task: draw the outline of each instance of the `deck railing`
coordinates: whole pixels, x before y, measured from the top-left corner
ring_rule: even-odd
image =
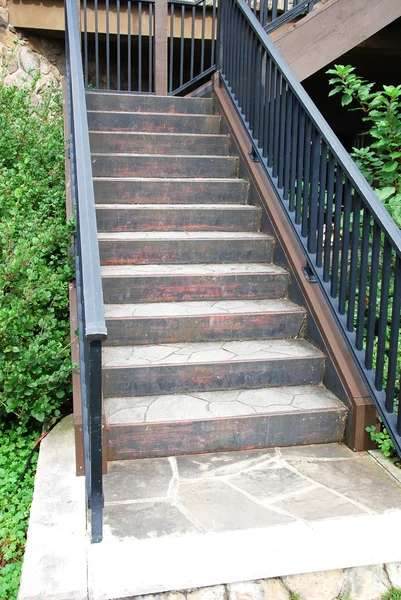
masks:
[[[255,158],[263,165],[304,252],[306,277],[320,286],[341,330],[380,415],[397,449],[401,454],[401,413],[399,409],[401,348],[400,329],[401,289],[401,232],[398,228],[269,38],[245,0],[220,0],[220,39],[219,64],[223,81],[249,136]]]
[[[102,477],[102,395],[101,346],[107,335],[105,322],[95,208],[90,149],[81,54],[78,14],[76,0],[65,0],[67,84],[68,88],[69,139],[72,198],[77,224],[74,248],[75,254],[79,352],[79,360],[82,406],[85,470],[87,505],[91,513],[91,542],[100,542],[102,538],[103,502]]]
[[[218,28],[218,0],[103,0],[81,0],[81,20],[83,55],[85,86],[97,89],[176,95],[183,93],[211,75],[216,70],[216,55]],[[292,19],[308,12],[318,0],[247,0],[250,9],[263,26],[269,31]]]

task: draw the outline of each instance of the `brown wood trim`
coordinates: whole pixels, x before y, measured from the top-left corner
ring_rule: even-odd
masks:
[[[166,96],[168,87],[168,79],[167,75],[168,69],[167,51],[168,37],[167,29],[168,11],[168,5],[167,0],[155,0],[155,21],[154,62],[155,94],[161,96]]]
[[[318,326],[322,337],[348,397],[351,423],[351,434],[347,444],[355,451],[361,451],[372,447],[369,436],[365,431],[366,425],[374,423],[377,419],[376,411],[370,396],[325,299],[318,285],[314,285],[307,282],[301,271],[305,264],[303,253],[299,245],[267,177],[261,165],[251,161],[248,153],[251,149],[249,139],[226,91],[219,79],[218,73],[214,77],[214,90],[216,99],[220,106],[221,112],[231,130],[231,134],[240,152],[251,179],[265,207],[277,235],[284,249],[290,267],[305,298],[306,303]]]

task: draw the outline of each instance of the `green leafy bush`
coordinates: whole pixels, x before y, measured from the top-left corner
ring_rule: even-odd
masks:
[[[0,492],[0,600],[14,600],[17,596],[30,507],[32,499],[35,467],[37,460],[37,454],[33,458],[32,463],[23,480],[18,482],[31,449],[40,432],[33,427],[28,428],[14,424],[4,424],[0,425]]]
[[[335,76],[328,81],[332,87],[329,96],[341,93],[341,105],[349,107],[356,105],[352,110],[359,110],[363,112],[362,121],[368,124],[367,134],[373,139],[372,143],[362,148],[354,148],[351,155],[395,221],[401,228],[401,86],[384,85],[382,90],[373,91],[374,83],[368,82],[356,74],[352,66],[335,65],[335,69],[331,69],[326,72]]]
[[[70,393],[70,364],[68,306],[68,285],[73,273],[68,253],[72,230],[72,225],[65,222],[64,159],[64,145],[62,119],[62,103],[60,91],[50,89],[44,93],[40,105],[31,106],[30,97],[32,90],[5,86],[0,76],[0,416],[12,413],[18,417],[20,425],[32,419],[42,422],[49,414],[58,415],[58,408]]]

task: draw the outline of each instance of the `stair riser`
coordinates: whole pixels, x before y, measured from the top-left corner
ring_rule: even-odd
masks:
[[[88,123],[90,131],[124,131],[158,133],[185,133],[216,134],[220,133],[220,118],[216,116],[190,115],[131,113],[95,112],[88,112]]]
[[[228,232],[235,231],[257,231],[260,227],[260,211],[246,208],[232,210],[221,208],[203,210],[199,209],[164,209],[162,205],[158,210],[144,208],[132,210],[128,209],[104,209],[96,208],[98,232],[181,231],[224,231]]]
[[[238,159],[234,157],[215,157],[183,156],[179,157],[171,156],[121,155],[92,155],[92,169],[94,177],[148,177],[159,178],[172,177],[195,178],[205,177],[228,178],[235,177],[238,169]]]
[[[229,139],[227,136],[177,135],[133,133],[92,132],[90,136],[91,152],[105,153],[116,152],[122,153],[153,154],[186,155],[193,154],[200,155],[204,154],[215,155],[227,155],[229,151]]]
[[[216,300],[278,298],[286,297],[288,282],[288,275],[282,274],[269,274],[220,275],[203,277],[199,276],[140,276],[131,278],[127,277],[103,277],[103,291],[104,301],[109,304],[151,302],[175,302],[191,300]]]
[[[268,262],[272,261],[272,240],[261,238],[257,240],[247,238],[235,240],[213,240],[209,239],[195,240],[179,240],[175,239],[169,240],[111,241],[99,240],[100,258],[102,265],[126,265],[163,264],[229,263]]]
[[[319,383],[322,379],[324,359],[319,357],[297,358],[283,358],[273,360],[254,360],[207,364],[188,363],[177,365],[155,365],[147,367],[103,367],[103,391],[104,397],[140,396],[177,393],[193,391],[206,391],[264,387],[268,386],[311,385]]]
[[[182,317],[135,318],[127,319],[112,318],[106,320],[108,335],[107,345],[113,346],[189,342],[205,342],[221,340],[244,340],[277,338],[291,338],[297,336],[303,323],[303,312],[280,312],[274,313],[253,315],[241,314],[229,314],[208,316]]]
[[[117,111],[161,113],[211,114],[213,109],[213,103],[212,99],[191,99],[176,97],[163,97],[128,94],[102,94],[89,92],[86,96],[87,109],[94,111]]]
[[[110,425],[106,427],[107,450],[107,460],[118,460],[197,453],[255,449],[260,448],[338,442],[343,440],[346,417],[346,409],[326,409],[320,410],[237,417],[169,423],[152,423],[129,425]]]
[[[248,186],[246,182],[234,179],[230,181],[188,181],[184,180],[175,181],[158,180],[148,181],[112,181],[114,180],[104,181],[94,180],[94,186],[96,202],[102,204],[111,203],[144,204],[148,203],[163,204],[173,203],[178,204],[190,204],[231,203],[246,204],[248,196]]]

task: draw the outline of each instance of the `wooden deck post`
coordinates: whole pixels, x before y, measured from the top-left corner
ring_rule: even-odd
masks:
[[[168,0],[155,0],[155,38],[154,61],[155,93],[160,96],[166,96],[168,87],[168,70],[167,47],[168,41],[167,30],[168,8]]]

